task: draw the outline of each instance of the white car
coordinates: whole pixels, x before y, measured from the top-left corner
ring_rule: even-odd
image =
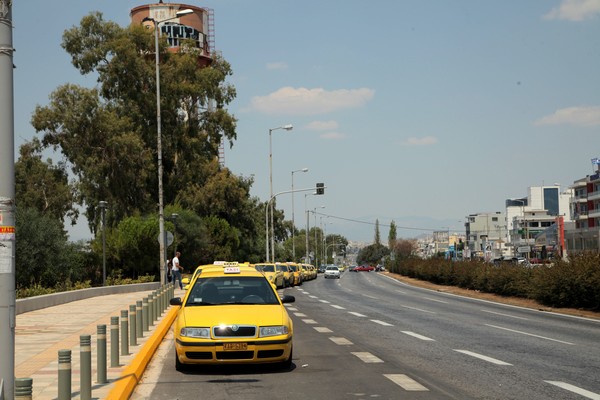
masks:
[[[324,278],[335,278],[339,279],[340,277],[340,271],[338,267],[336,266],[327,266],[324,273]]]

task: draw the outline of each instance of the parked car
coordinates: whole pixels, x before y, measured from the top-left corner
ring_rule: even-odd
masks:
[[[327,266],[324,273],[324,278],[335,278],[340,279],[340,275],[341,275],[338,267],[336,266]]]
[[[231,262],[217,267],[206,268],[190,282],[190,287],[183,299],[178,297],[170,300],[171,305],[180,306],[174,326],[175,360],[175,368],[179,371],[185,370],[189,364],[209,364],[213,365],[277,363],[288,369],[292,363],[292,352],[293,324],[283,304],[296,301],[293,296],[285,295],[281,298],[262,273],[249,266]]]

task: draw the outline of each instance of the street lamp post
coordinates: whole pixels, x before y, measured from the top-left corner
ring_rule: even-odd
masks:
[[[99,201],[98,206],[101,210],[102,237],[103,255],[103,286],[106,286],[106,251],[105,228],[105,211],[108,205],[109,204],[105,201]]]
[[[155,34],[155,59],[156,81],[156,108],[157,130],[157,152],[158,174],[158,189],[159,211],[159,235],[160,257],[159,266],[161,283],[165,282],[165,271],[164,266],[166,262],[165,236],[164,223],[163,182],[162,147],[161,118],[160,87],[159,48],[159,24],[194,12],[192,9],[185,9],[177,12],[175,16],[161,20],[157,20],[149,17],[144,18],[142,22],[147,21],[153,22]]]
[[[307,196],[312,195],[316,195],[317,193],[316,191],[311,194],[305,194],[305,204],[306,224],[306,230],[305,234],[306,242],[306,246],[305,263],[309,263],[309,211],[307,208]]]
[[[295,170],[291,171],[292,183],[292,251],[293,255],[292,259],[295,263],[295,242],[294,238],[295,232],[295,227],[294,206],[294,177],[294,173],[299,172],[308,172],[308,168],[301,168],[303,169]]]
[[[272,170],[272,131],[282,129],[288,131],[293,130],[293,125],[289,124],[278,127],[269,129],[269,174],[270,192],[269,199],[272,199],[273,195]],[[274,255],[274,232],[273,211],[273,207],[271,204],[270,209],[270,213],[271,235],[271,251]],[[267,254],[269,253],[268,248],[269,244],[268,243],[269,239],[267,233]],[[274,262],[274,259],[271,261]]]

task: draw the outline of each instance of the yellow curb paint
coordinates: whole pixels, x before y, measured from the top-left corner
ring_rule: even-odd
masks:
[[[176,317],[179,307],[172,307],[159,326],[155,328],[154,334],[149,338],[133,360],[123,371],[120,377],[116,380],[112,389],[106,398],[109,399],[121,399],[125,400],[129,399],[142,376],[150,360],[170,328]]]

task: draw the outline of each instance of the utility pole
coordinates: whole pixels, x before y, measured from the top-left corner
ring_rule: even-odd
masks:
[[[15,325],[16,321],[15,266],[15,198],[14,147],[14,101],[13,80],[12,13],[12,0],[0,0],[0,355],[0,378],[4,383],[4,394],[0,393],[0,397],[10,400],[14,399],[15,357]]]

